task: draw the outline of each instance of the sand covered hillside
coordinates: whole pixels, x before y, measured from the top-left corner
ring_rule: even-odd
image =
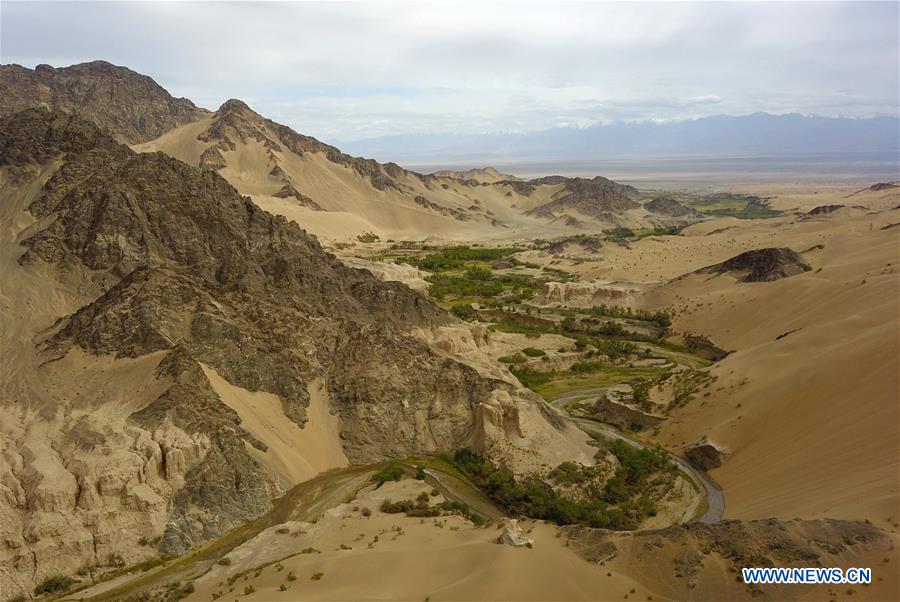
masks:
[[[124,565],[183,551],[260,515],[288,488],[323,471],[395,456],[471,447],[515,465],[530,466],[541,461],[540,449],[590,460],[587,437],[513,381],[496,379],[434,350],[418,332],[458,324],[458,320],[409,288],[343,265],[294,224],[259,209],[214,172],[192,167],[160,153],[135,154],[87,121],[67,113],[28,109],[0,121],[3,189],[3,344],[8,368],[2,377],[3,431],[2,517],[9,530],[0,560],[4,586],[13,596],[60,574],[79,581]]]
[[[362,238],[447,241],[460,240],[494,240],[562,234],[616,226],[655,226],[697,221],[691,214],[674,215],[651,204],[645,209],[638,191],[603,178],[545,178],[524,182],[490,171],[469,178],[455,172],[423,175],[393,164],[352,157],[335,148],[262,117],[241,101],[231,99],[214,112],[192,123],[177,127],[156,139],[134,147],[140,152],[161,151],[185,162],[215,170],[265,210],[287,217],[327,241],[344,241]]]
[[[529,252],[523,256],[578,273],[579,281],[557,285],[550,300],[583,305],[610,303],[670,312],[675,342],[700,337],[729,353],[709,370],[717,380],[708,392],[673,411],[656,438],[669,448],[680,449],[707,438],[728,451],[722,466],[710,472],[726,491],[726,516],[748,518],[834,517],[869,520],[892,529],[898,520],[898,403],[898,340],[900,240],[900,191],[889,184],[873,186],[747,188],[784,213],[768,219],[717,218],[686,228],[676,236],[651,236],[625,243],[605,242],[589,248],[570,246],[555,253]]]

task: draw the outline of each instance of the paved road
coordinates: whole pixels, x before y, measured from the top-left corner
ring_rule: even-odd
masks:
[[[694,520],[698,508],[693,507],[686,512],[682,522],[689,522],[714,523],[720,521],[724,513],[725,505],[724,495],[721,489],[706,472],[698,469],[680,456],[670,453],[670,457],[704,494],[707,506],[703,514]],[[643,448],[652,448],[651,444],[629,436],[613,426],[597,421],[569,415],[571,419],[584,431],[598,433],[610,438],[623,440],[635,446]],[[576,399],[594,397],[604,392],[606,388],[594,388],[569,392],[549,402],[553,406],[564,411],[566,404]]]

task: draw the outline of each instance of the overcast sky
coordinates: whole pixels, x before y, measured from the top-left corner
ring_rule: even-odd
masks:
[[[623,120],[672,120],[715,114],[744,114],[757,111],[856,116],[897,115],[900,60],[898,3],[559,3],[367,3],[9,2],[0,3],[2,63],[67,65],[100,58],[148,74],[172,93],[213,109],[230,97],[243,99],[260,113],[307,133],[335,142],[397,133],[523,131]]]

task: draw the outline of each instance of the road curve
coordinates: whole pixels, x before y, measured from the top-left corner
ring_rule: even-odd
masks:
[[[717,522],[722,519],[725,507],[724,495],[720,486],[704,471],[698,469],[688,462],[685,458],[669,452],[670,457],[704,494],[707,505],[705,512],[697,518],[693,518],[694,511],[687,514],[682,522],[699,522],[708,524]],[[606,388],[596,388],[569,392],[549,402],[552,406],[562,410],[584,431],[598,433],[611,438],[623,440],[634,446],[644,448],[653,448],[651,444],[629,436],[611,425],[594,420],[573,416],[565,410],[565,404],[575,399],[595,396],[603,392]]]

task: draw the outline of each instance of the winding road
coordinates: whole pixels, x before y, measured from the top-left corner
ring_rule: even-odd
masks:
[[[704,495],[706,503],[706,508],[702,515],[693,520],[698,508],[693,507],[687,512],[682,522],[699,522],[709,524],[717,522],[721,519],[724,513],[725,505],[724,495],[721,488],[706,472],[698,469],[682,457],[669,452],[672,461],[676,463],[681,471],[687,475]],[[589,399],[605,392],[606,387],[572,391],[549,402],[554,407],[561,410],[583,430],[589,433],[598,433],[606,437],[623,440],[634,446],[644,448],[653,448],[651,444],[628,435],[608,424],[597,421],[570,415],[566,410],[566,405],[577,399]]]
[[[239,527],[200,548],[141,574],[126,574],[110,581],[98,583],[65,597],[66,600],[83,600],[100,601],[120,599],[146,591],[174,580],[191,580],[204,573],[221,557],[265,529],[289,520],[312,521],[324,511],[349,499],[370,482],[372,475],[385,464],[365,465],[329,471],[294,487],[275,503],[269,511],[257,519]],[[697,469],[682,457],[669,453],[670,457],[704,495],[685,513],[682,522],[714,523],[722,519],[725,505],[722,490],[705,472]],[[448,499],[466,502],[472,509],[493,520],[503,517],[503,512],[470,485],[451,474],[433,467],[424,468],[427,481],[439,488]],[[597,433],[609,438],[621,439],[636,447],[651,448],[651,444],[628,435],[605,423],[570,415],[565,410],[566,404],[577,399],[587,399],[604,393],[605,387],[568,392],[548,403],[564,411],[574,423],[587,433]],[[705,499],[707,507],[699,518],[694,518]]]

